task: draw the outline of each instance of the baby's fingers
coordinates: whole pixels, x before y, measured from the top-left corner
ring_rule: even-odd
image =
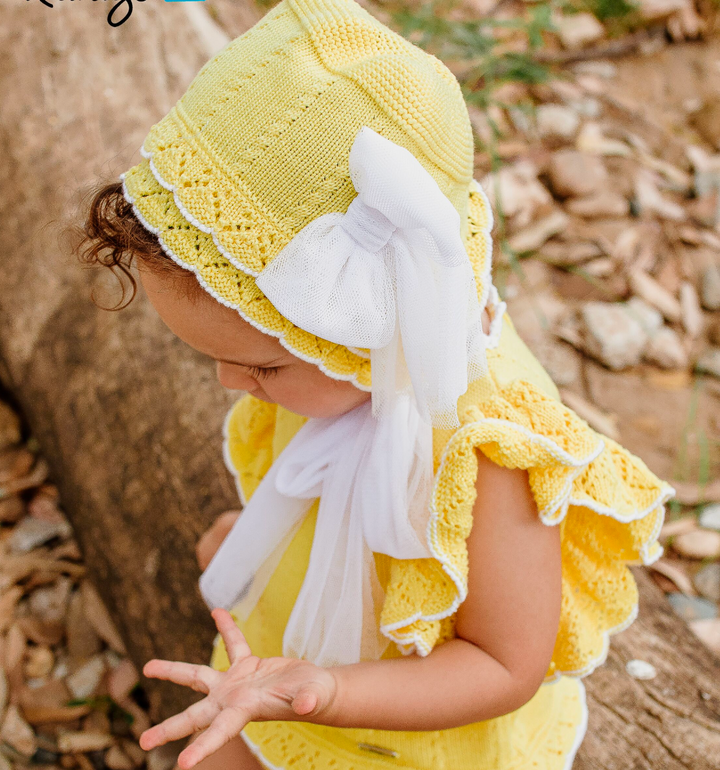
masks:
[[[171,741],[180,739],[205,729],[218,714],[218,707],[212,705],[209,699],[205,698],[192,705],[182,712],[143,732],[139,742],[142,749],[147,751]]]
[[[189,687],[196,691],[207,694],[211,688],[222,679],[222,673],[204,665],[191,664],[183,662],[154,659],[145,664],[143,671],[144,675],[150,678],[156,678],[166,680]]]
[[[232,664],[237,660],[251,655],[251,650],[240,630],[229,612],[221,608],[214,608],[211,614],[224,641],[230,663]]]
[[[239,707],[223,709],[213,721],[210,727],[180,753],[177,761],[178,767],[182,770],[190,770],[198,763],[218,750],[233,738],[237,736],[251,719],[251,713]]]

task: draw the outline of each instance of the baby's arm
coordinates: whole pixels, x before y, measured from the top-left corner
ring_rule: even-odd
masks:
[[[561,597],[561,570],[559,528],[542,524],[529,488],[526,471],[502,469],[478,453],[479,467],[473,527],[467,542],[469,554],[469,593],[457,612],[456,638],[439,646],[425,659],[418,656],[351,665],[336,669],[337,693],[331,706],[316,721],[336,726],[407,730],[436,730],[488,719],[513,711],[529,700],[542,683],[551,659],[559,621]]]
[[[500,468],[478,452],[477,496],[472,530],[467,542],[470,568],[468,597],[457,611],[456,638],[436,647],[427,657],[411,656],[324,669],[307,662],[282,658],[262,659],[252,656],[242,635],[226,611],[212,612],[228,648],[231,666],[225,674],[203,666],[154,660],[145,665],[146,675],[182,683],[208,695],[203,701],[143,733],[142,744],[145,750],[203,729],[205,733],[181,753],[179,767],[190,768],[238,734],[249,720],[297,720],[341,727],[360,727],[393,730],[437,730],[484,720],[514,711],[530,699],[540,685],[549,666],[559,622],[561,595],[560,529],[541,524],[525,471]]]

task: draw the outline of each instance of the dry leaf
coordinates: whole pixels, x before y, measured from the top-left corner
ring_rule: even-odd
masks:
[[[679,564],[670,562],[666,559],[662,559],[650,565],[650,569],[662,575],[667,578],[684,594],[690,596],[696,596],[697,594],[690,578]]]

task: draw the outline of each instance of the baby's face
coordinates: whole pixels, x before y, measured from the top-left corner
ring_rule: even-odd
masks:
[[[278,404],[293,412],[309,417],[333,417],[344,413],[370,398],[370,393],[362,391],[347,381],[338,381],[327,376],[314,364],[303,361],[286,350],[277,339],[259,331],[248,323],[235,311],[219,303],[200,287],[193,286],[191,292],[185,292],[173,276],[156,272],[140,266],[140,279],[150,301],[169,329],[187,344],[216,361],[218,380],[227,389],[247,391],[261,400]]]

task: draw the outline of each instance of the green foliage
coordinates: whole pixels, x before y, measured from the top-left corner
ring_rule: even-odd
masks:
[[[601,21],[621,20],[634,15],[638,12],[635,4],[626,0],[586,0],[587,10],[591,12]]]
[[[446,62],[452,62],[468,102],[485,108],[491,101],[493,91],[506,82],[519,82],[531,85],[546,82],[550,75],[549,69],[535,60],[533,54],[543,45],[543,33],[553,30],[551,16],[554,1],[528,6],[521,18],[504,20],[487,17],[462,22],[449,17],[454,4],[435,0],[430,0],[418,6],[401,6],[392,13],[393,23],[400,33],[413,42]],[[515,31],[524,44],[519,46],[525,50],[505,50],[502,37],[498,31]]]

